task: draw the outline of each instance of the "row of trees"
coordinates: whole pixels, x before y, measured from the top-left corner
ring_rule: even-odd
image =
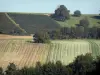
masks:
[[[85,38],[89,39],[87,38],[95,39],[99,39],[100,37],[100,28],[96,27],[88,28],[86,28],[82,26],[76,26],[78,27],[74,27],[68,28],[69,27],[64,27],[59,30],[57,30],[50,32],[49,33],[51,39],[76,39],[81,38],[79,39]]]
[[[60,29],[50,32],[49,33],[51,39],[66,39],[70,38],[68,39],[75,38],[91,38],[95,39],[100,38],[100,27],[95,26],[91,27],[89,27],[90,24],[88,19],[86,17],[82,19],[81,19],[79,23],[80,24],[76,24],[76,27],[69,27],[71,28],[67,27],[63,27]]]
[[[78,22],[80,23],[75,25],[77,26],[73,27],[68,28],[70,27],[62,27],[59,29],[47,32],[47,31],[36,33],[33,37],[35,38],[33,39],[35,43],[49,43],[50,42],[49,39],[76,39],[81,38],[79,39],[83,38],[87,38],[88,40],[88,38],[93,39],[99,39],[100,37],[100,27],[95,26],[91,27],[89,27],[90,23],[87,17],[86,17],[82,19]],[[62,6],[63,8],[65,7],[63,6]]]
[[[9,64],[6,71],[3,71],[2,66],[0,69],[0,75],[97,75],[97,74],[99,75],[100,73],[100,57],[96,57],[98,58],[95,60],[94,59],[91,55],[92,54],[87,54],[85,55],[81,55],[76,58],[73,63],[71,63],[68,65],[64,65],[59,61],[55,62],[57,63],[49,62],[48,63],[41,65],[41,63],[39,62],[37,62],[35,67],[28,67],[30,68],[25,67],[21,69],[18,69],[15,64],[11,63]]]
[[[99,28],[95,26],[91,28],[87,27],[83,24],[85,26],[79,26],[68,28],[69,27],[64,27],[60,29],[51,31],[49,32],[42,32],[34,34],[33,39],[35,44],[36,43],[50,43],[50,39],[54,39],[52,40],[59,39],[85,39],[83,38],[92,39],[100,39],[100,28]]]

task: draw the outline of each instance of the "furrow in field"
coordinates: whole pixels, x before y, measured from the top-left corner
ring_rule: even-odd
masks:
[[[35,60],[35,56],[37,53],[37,48],[36,44],[33,44],[32,49],[31,55],[29,56],[31,56],[30,61],[30,65],[28,66],[35,66],[33,65]]]
[[[52,54],[53,50],[52,52],[53,48],[53,44],[51,44],[53,43],[49,44],[49,49],[47,50],[49,50],[47,54],[46,62],[47,64],[50,60],[51,57],[52,59]]]
[[[25,47],[23,47],[24,51],[23,53],[22,51],[22,58],[21,58],[19,63],[18,66],[21,67],[22,65],[22,68],[25,64],[23,63],[25,63],[25,59],[27,54],[27,49],[28,49],[27,45],[24,44]]]
[[[46,59],[48,51],[49,49],[48,50],[48,45],[45,44],[41,46],[41,50],[39,58],[41,58],[38,60],[42,63],[40,64],[43,64],[47,61],[45,61],[47,58]]]
[[[90,40],[88,41],[91,45],[92,53],[93,57],[95,57],[99,55],[99,51],[98,53],[99,50],[99,47],[98,46],[94,41]]]

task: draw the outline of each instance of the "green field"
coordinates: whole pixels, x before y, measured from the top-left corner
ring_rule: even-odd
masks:
[[[57,62],[55,61],[62,60],[60,61],[64,64],[68,64],[72,62],[78,54],[79,55],[89,53],[90,53],[95,57],[99,55],[100,55],[100,40],[63,40],[62,41],[60,40],[51,41],[53,42],[50,44],[43,44],[31,43],[27,42],[27,40],[23,39],[25,40],[19,39],[21,40],[17,39],[1,39],[0,42],[0,66],[5,67],[10,63],[8,62],[14,62],[17,66],[21,67],[28,66],[28,67],[30,66],[34,66],[36,62],[40,61],[42,64],[50,61],[53,62]]]

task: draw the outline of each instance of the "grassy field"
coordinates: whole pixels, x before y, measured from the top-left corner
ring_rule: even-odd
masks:
[[[21,39],[17,38],[9,39],[10,38],[6,39],[0,39],[0,66],[4,67],[5,68],[10,62],[14,62],[15,64],[21,68],[21,67],[26,66],[35,66],[35,63],[39,61],[43,64],[44,63],[51,61],[51,62],[55,62],[59,60],[64,64],[68,64],[72,62],[78,54],[79,55],[89,53],[90,53],[95,57],[99,55],[100,55],[100,40],[61,40],[63,41],[59,40],[51,41],[51,43],[49,44],[40,44],[27,42],[32,38],[28,38],[28,35],[27,38]]]
[[[77,24],[79,24],[79,21],[84,18],[87,17],[90,23],[90,27],[95,26],[100,26],[100,24],[97,22],[100,22],[100,16],[96,14],[92,15],[94,14],[86,14],[84,15],[83,15],[79,17],[77,17],[71,16],[69,20],[64,21],[66,22],[55,21],[58,23],[62,26],[65,27],[73,27]]]

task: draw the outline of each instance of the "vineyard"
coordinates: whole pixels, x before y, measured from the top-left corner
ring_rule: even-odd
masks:
[[[4,68],[11,62],[15,63],[16,65],[20,67],[26,66],[30,67],[28,66],[35,66],[35,63],[39,61],[42,63],[42,64],[50,61],[55,62],[58,60],[61,60],[63,64],[67,64],[73,61],[77,55],[89,53],[93,53],[92,54],[94,57],[98,55],[100,55],[100,41],[98,40],[65,40],[59,41],[61,40],[52,41],[52,43],[50,44],[43,44],[31,43],[27,42],[27,40],[23,39],[25,40],[19,39],[0,39],[0,66],[4,67]]]

